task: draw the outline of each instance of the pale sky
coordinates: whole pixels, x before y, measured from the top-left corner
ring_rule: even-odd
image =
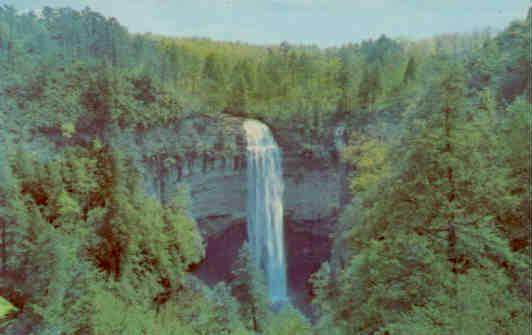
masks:
[[[0,0],[0,4],[11,4],[19,10],[38,9],[44,6],[68,6],[79,9],[87,6],[107,16],[115,17],[132,32],[148,32],[173,36],[184,36],[207,37],[218,40],[242,41],[257,44],[276,44],[285,40],[291,43],[315,44],[324,47],[375,38],[382,34],[392,37],[424,38],[440,33],[477,31],[489,27],[498,30],[504,28],[512,20],[525,17],[532,0]]]

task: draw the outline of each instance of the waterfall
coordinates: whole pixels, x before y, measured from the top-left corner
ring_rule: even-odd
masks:
[[[287,300],[285,252],[284,247],[283,218],[283,194],[284,188],[282,176],[281,153],[268,127],[260,122],[252,120],[248,120],[243,123],[247,139],[247,177],[248,181],[247,190],[247,211],[248,235],[251,251],[259,268],[264,272],[271,302],[275,303]]]
[[[345,128],[343,125],[339,125],[341,126],[336,127],[334,133],[334,142],[337,152],[341,153],[342,151],[345,147]]]

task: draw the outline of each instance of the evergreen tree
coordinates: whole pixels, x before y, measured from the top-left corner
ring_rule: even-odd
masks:
[[[380,78],[380,74],[377,66],[376,65],[369,68],[365,68],[364,73],[362,77],[362,81],[360,82],[359,93],[359,100],[362,107],[367,108],[370,112],[373,110],[373,106],[376,101],[376,99],[380,92],[381,87]]]
[[[249,103],[249,95],[245,80],[243,76],[239,75],[235,80],[231,89],[231,91],[229,103],[228,110],[231,114],[240,116],[244,116],[248,114],[248,110],[247,110]]]
[[[240,313],[248,328],[255,331],[263,331],[270,320],[270,312],[265,281],[262,273],[258,267],[255,261],[247,243],[245,243],[240,249],[233,271],[235,278],[232,283],[233,294],[240,301]]]
[[[463,72],[458,65],[444,63],[440,77],[434,80],[423,98],[416,104],[406,121],[409,125],[391,158],[396,172],[378,182],[378,186],[368,190],[353,205],[357,218],[346,215],[341,240],[348,255],[348,262],[331,281],[336,308],[329,308],[321,292],[316,302],[324,312],[320,319],[326,325],[331,323],[339,325],[345,333],[373,332],[382,333],[489,334],[495,329],[507,329],[516,334],[525,332],[527,315],[524,300],[517,295],[517,288],[509,279],[528,265],[521,255],[512,253],[498,226],[497,218],[501,208],[515,208],[519,200],[510,191],[506,168],[492,159],[495,148],[483,146],[485,135],[493,132],[492,124],[482,121],[487,112],[478,112],[466,103]],[[475,324],[478,319],[484,319],[487,326],[481,329]],[[474,291],[467,285],[476,285]],[[433,320],[425,324],[420,320]],[[383,195],[381,189],[387,190]]]
[[[266,331],[263,333],[266,335],[280,335],[285,334],[304,335],[308,335],[312,334],[312,328],[310,322],[299,312],[295,309],[289,305],[285,305],[275,316],[274,315],[271,321],[268,325]]]
[[[499,33],[452,34],[416,41],[395,40],[385,37],[328,49],[284,43],[266,48],[245,44],[129,33],[119,23],[87,8],[80,10],[46,7],[38,14],[0,5],[0,141],[0,153],[0,294],[18,309],[12,321],[0,324],[0,334],[309,334],[309,321],[289,306],[275,314],[270,310],[263,277],[246,245],[240,252],[231,286],[237,301],[224,283],[210,289],[189,275],[189,267],[204,257],[204,245],[196,223],[190,217],[181,190],[165,190],[161,181],[158,200],[143,195],[135,165],[108,147],[119,133],[137,134],[207,114],[218,119],[225,112],[262,119],[298,152],[327,156],[332,127],[342,123],[353,136],[341,156],[352,172],[348,179],[353,199],[335,226],[332,258],[312,277],[317,334],[528,334],[530,330],[530,197],[530,116],[530,40],[531,10],[524,20],[515,20]],[[185,160],[191,169],[201,156],[206,170],[214,156],[232,157],[239,168],[244,138],[227,142],[223,133],[215,145],[194,130],[193,135],[144,143],[146,160],[162,180],[175,165],[180,179]]]
[[[346,64],[342,62],[342,66],[338,74],[338,81],[340,89],[340,96],[337,107],[338,112],[342,114],[347,114],[351,113],[354,107],[353,97],[351,92],[352,88],[352,81],[351,77],[352,75],[348,69]]]
[[[407,84],[415,80],[416,74],[416,65],[415,61],[413,57],[410,57],[408,61],[406,69],[404,74],[403,81],[404,84]]]

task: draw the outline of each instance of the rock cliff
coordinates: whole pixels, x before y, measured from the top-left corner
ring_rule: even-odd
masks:
[[[169,199],[177,189],[187,189],[190,196],[190,205],[191,215],[198,221],[203,232],[209,234],[222,231],[232,223],[240,222],[245,219],[246,197],[245,140],[242,127],[243,119],[232,117],[211,118],[207,117],[200,117],[140,132],[118,132],[110,136],[110,141],[116,149],[132,159],[142,176],[143,186],[147,193],[164,201]],[[329,142],[309,149],[302,149],[297,135],[287,130],[273,132],[283,152],[283,170],[285,185],[285,216],[288,222],[295,224],[295,229],[310,230],[319,233],[327,233],[329,224],[335,220],[340,208],[343,176],[341,167],[338,163],[333,133]]]
[[[203,233],[208,235],[220,232],[232,224],[244,221],[246,214],[246,175],[245,138],[242,126],[244,119],[230,116],[217,117],[201,116],[169,123],[163,126],[146,129],[132,129],[126,130],[116,127],[106,130],[105,139],[114,149],[131,162],[140,173],[142,186],[146,193],[163,201],[169,201],[180,190],[186,190],[190,198],[190,213],[198,222]],[[343,187],[343,171],[338,162],[333,130],[326,143],[304,147],[300,135],[289,129],[280,130],[272,129],[274,135],[283,152],[283,170],[285,186],[284,205],[285,218],[293,231],[303,231],[322,234],[328,233],[340,210]],[[35,131],[28,137],[13,136],[13,142],[17,142],[43,159],[49,159],[59,153],[65,145],[90,139],[92,135],[79,133],[67,141],[59,131],[43,132]]]

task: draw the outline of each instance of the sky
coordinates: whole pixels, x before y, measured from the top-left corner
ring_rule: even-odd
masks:
[[[115,17],[132,32],[149,32],[171,36],[208,37],[217,40],[246,42],[256,44],[277,44],[284,41],[296,44],[314,44],[325,47],[359,41],[370,38],[376,38],[382,34],[392,37],[403,37],[417,39],[441,33],[466,32],[478,31],[490,27],[495,30],[503,29],[512,20],[525,17],[531,0],[0,0],[0,4],[10,4],[21,10],[37,9],[47,6],[56,7],[67,6],[79,9],[87,6],[107,16]]]

